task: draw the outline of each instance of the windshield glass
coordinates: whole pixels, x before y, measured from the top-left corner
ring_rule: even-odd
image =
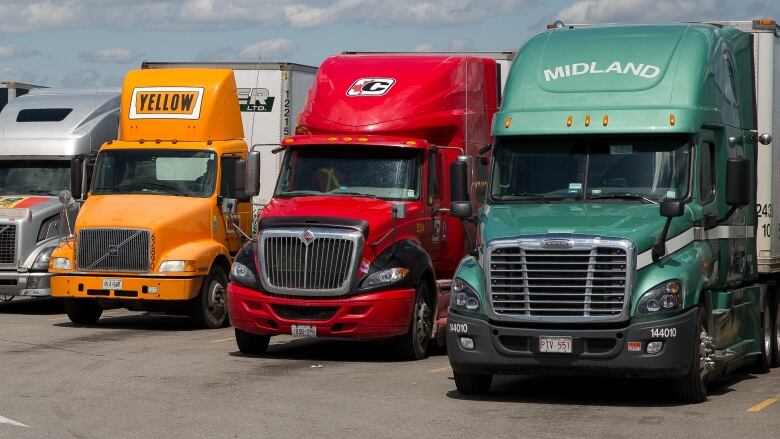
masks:
[[[416,150],[403,148],[384,148],[367,146],[363,148],[351,148],[336,149],[320,147],[290,149],[286,154],[285,164],[279,177],[275,197],[286,197],[316,195],[333,195],[374,197],[389,200],[410,200],[419,198],[420,153]]]
[[[688,192],[691,148],[688,139],[676,137],[607,137],[582,136],[562,138],[545,138],[511,137],[500,140],[496,148],[491,190],[491,200],[501,202],[533,202],[603,200],[633,200],[637,202],[658,202],[663,200],[684,198]]]
[[[57,195],[61,190],[70,189],[70,161],[66,160],[1,160],[0,165],[0,194],[5,195]]]
[[[202,197],[207,197],[213,194],[216,180],[216,153],[207,151],[167,150],[109,150],[100,153],[96,163],[92,194],[148,194]]]

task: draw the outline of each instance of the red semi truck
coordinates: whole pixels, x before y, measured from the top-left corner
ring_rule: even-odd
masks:
[[[400,354],[407,359],[425,358],[431,338],[443,341],[449,297],[450,280],[459,261],[472,245],[461,223],[449,214],[450,190],[448,165],[456,160],[485,162],[478,151],[491,143],[490,125],[500,99],[502,75],[507,73],[512,54],[349,54],[330,57],[321,64],[299,121],[295,136],[285,138],[277,150],[285,155],[272,201],[259,213],[256,238],[239,252],[231,271],[228,293],[229,314],[240,352],[254,354],[265,352],[271,335],[282,335],[371,339],[394,338]],[[470,199],[478,205],[486,186],[487,167],[476,166],[472,180]]]

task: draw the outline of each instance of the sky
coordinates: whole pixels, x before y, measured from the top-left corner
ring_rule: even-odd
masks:
[[[141,61],[288,61],[317,66],[326,56],[345,51],[516,51],[524,41],[558,18],[565,23],[648,23],[678,21],[780,19],[780,0],[345,0],[38,0],[14,1],[0,0],[0,81],[17,81],[56,87],[113,87],[120,86],[126,71],[140,67]]]

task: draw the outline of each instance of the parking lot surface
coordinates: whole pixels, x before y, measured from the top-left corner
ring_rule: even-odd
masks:
[[[460,396],[456,391],[445,352],[417,362],[397,361],[387,343],[300,339],[284,336],[273,338],[267,355],[251,357],[238,353],[231,328],[216,330],[193,330],[189,318],[116,310],[107,312],[95,327],[78,327],[70,323],[59,303],[49,300],[21,300],[0,305],[0,438],[238,438],[307,437],[374,438],[394,437],[497,438],[582,438],[671,437],[700,438],[780,438],[780,368],[765,375],[735,374],[710,386],[711,399],[700,405],[679,405],[662,382],[582,378],[497,377],[490,395],[476,398]]]

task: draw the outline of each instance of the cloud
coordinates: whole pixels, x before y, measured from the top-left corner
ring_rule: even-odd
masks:
[[[297,49],[297,45],[292,41],[286,38],[273,38],[256,42],[248,45],[239,51],[238,55],[242,58],[256,60],[259,58],[274,58],[274,60],[288,56]]]
[[[455,37],[450,40],[448,47],[450,51],[461,52],[467,51],[471,51],[475,50],[475,46],[473,41],[471,39],[463,37]]]
[[[38,79],[37,75],[28,71],[11,67],[0,67],[0,82],[13,81],[36,84]]]
[[[204,49],[200,50],[200,51],[196,57],[196,61],[219,61],[234,60],[238,58],[238,52],[236,49],[229,47],[217,47],[219,48]]]
[[[9,43],[7,44],[0,44],[0,60],[14,59],[21,58],[26,58],[34,56],[41,54],[40,53],[24,45],[13,43]]]
[[[432,43],[419,43],[413,50],[413,51],[418,52],[432,52],[436,50],[436,46]]]
[[[728,5],[726,0],[578,0],[556,14],[555,19],[559,19],[567,23],[610,23],[623,22],[644,23],[725,18],[732,16],[732,12]],[[715,11],[716,16],[702,16],[706,14],[714,14],[706,11]]]
[[[63,86],[70,88],[76,88],[95,87],[101,84],[101,74],[93,69],[82,69],[73,72],[63,78],[61,82]]]
[[[97,49],[90,51],[82,51],[78,56],[82,61],[91,62],[109,63],[126,64],[134,61],[139,57],[139,53],[132,49],[126,48],[106,48],[102,49]]]
[[[165,30],[209,30],[232,29],[242,26],[264,26],[306,28],[318,27],[336,23],[365,23],[382,26],[391,25],[419,26],[452,25],[481,20],[487,16],[518,10],[539,0],[283,0],[139,0],[133,3],[122,0],[29,0],[24,2],[0,0],[0,33],[29,32],[44,30],[76,28],[109,28]]]

